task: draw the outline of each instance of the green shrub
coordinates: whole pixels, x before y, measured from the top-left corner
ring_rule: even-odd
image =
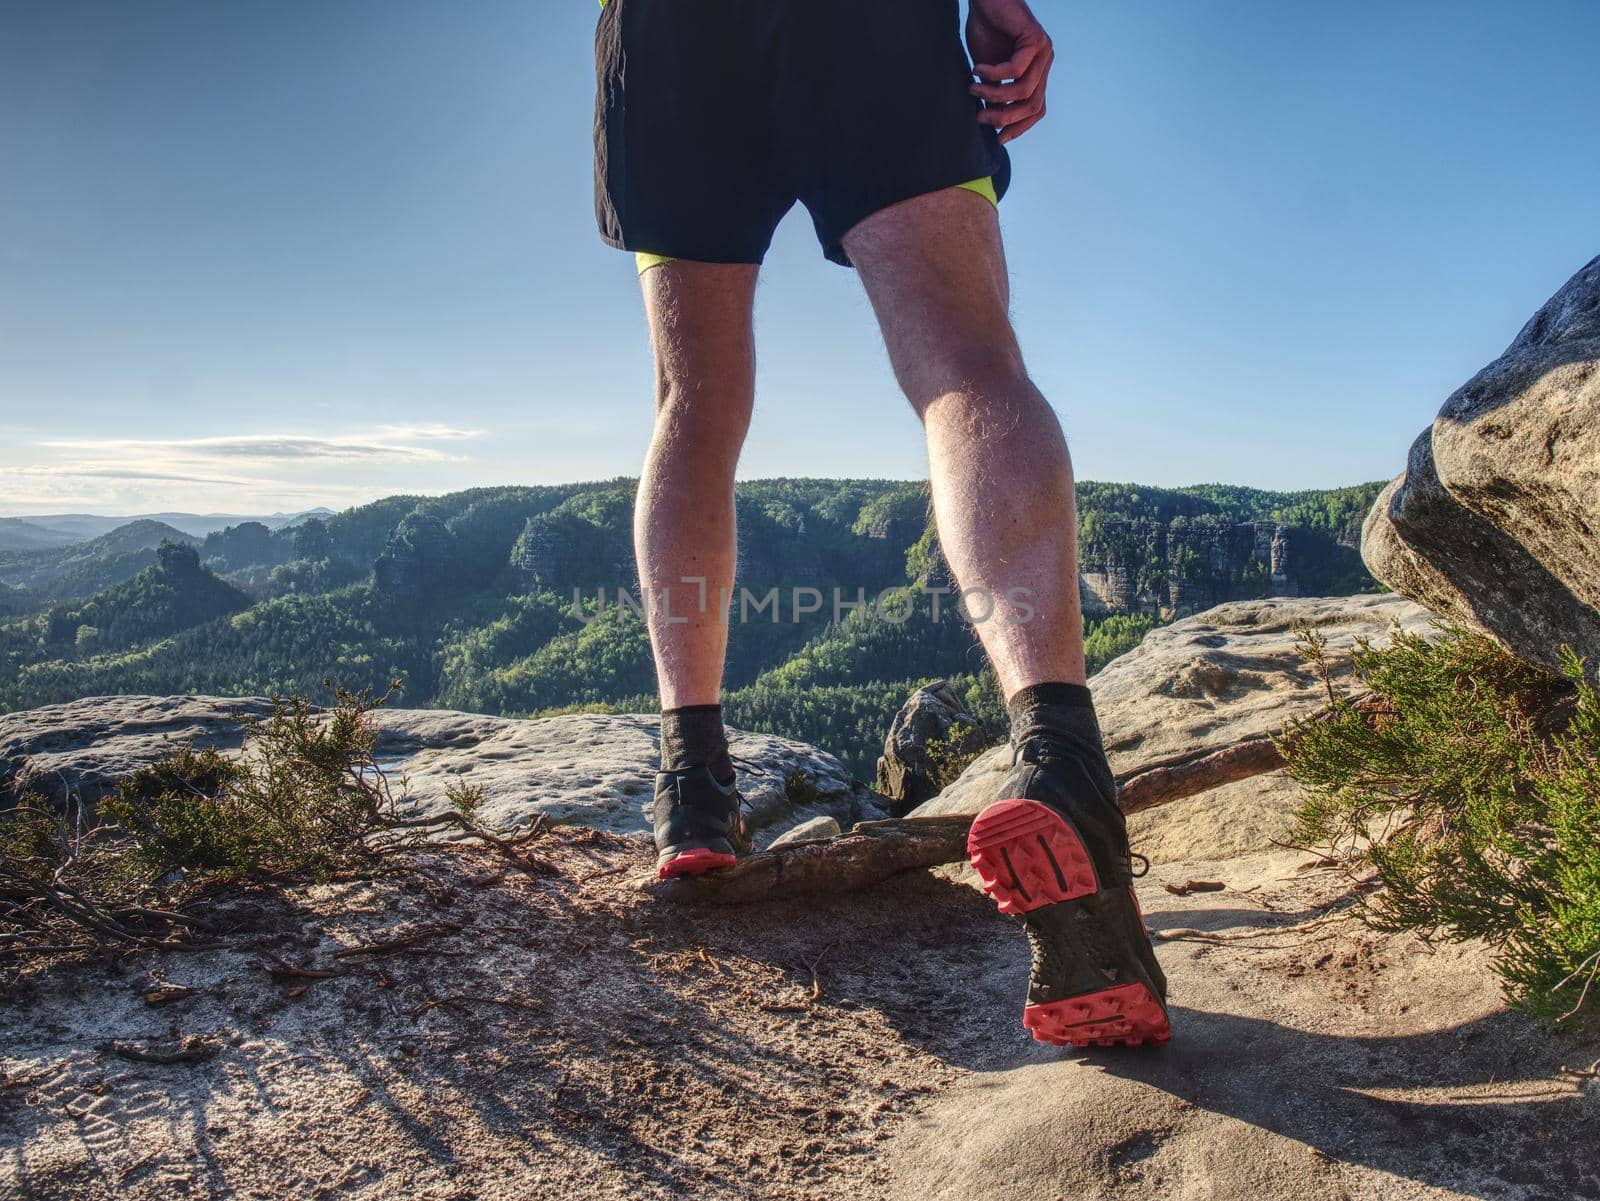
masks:
[[[156,878],[173,871],[202,872],[225,878],[260,878],[285,875],[325,877],[368,855],[367,838],[395,817],[395,804],[372,757],[377,734],[369,713],[388,698],[340,692],[337,705],[324,718],[304,697],[278,701],[271,716],[246,728],[246,757],[234,761],[209,748],[197,752],[189,746],[127,778],[103,805],[104,816],[132,840],[129,857]]]
[[[244,752],[238,759],[186,746],[126,779],[95,815],[70,797],[63,808],[33,794],[0,815],[0,966],[9,954],[64,951],[100,944],[188,945],[208,924],[189,911],[211,887],[229,882],[325,879],[379,867],[397,852],[414,850],[448,828],[488,846],[522,870],[538,873],[547,867],[518,850],[538,832],[512,837],[486,830],[475,820],[482,789],[459,785],[446,790],[451,810],[438,816],[405,817],[373,755],[377,734],[370,715],[394,690],[380,697],[337,691],[337,705],[323,712],[300,697],[278,702],[267,719],[247,724]]]
[[[1481,635],[1452,629],[1435,641],[1398,631],[1383,650],[1362,643],[1353,654],[1354,676],[1365,691],[1346,697],[1330,692],[1329,714],[1292,722],[1280,744],[1306,798],[1291,835],[1296,842],[1342,851],[1371,866],[1383,886],[1364,905],[1363,916],[1379,929],[1416,931],[1459,940],[1483,938],[1498,948],[1497,967],[1512,1003],[1554,1025],[1600,1029],[1600,700],[1569,651],[1561,677],[1524,664]],[[1322,641],[1312,634],[1302,640],[1305,653],[1328,673]]]

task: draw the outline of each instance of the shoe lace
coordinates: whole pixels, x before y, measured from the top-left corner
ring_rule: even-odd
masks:
[[[756,774],[777,776],[776,772],[760,764],[742,757],[730,754],[730,761],[746,768]],[[735,792],[741,816],[746,813],[753,813],[753,805],[738,787],[736,781]]]

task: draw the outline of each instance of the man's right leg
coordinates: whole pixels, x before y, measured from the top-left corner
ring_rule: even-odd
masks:
[[[729,865],[745,845],[720,707],[720,693],[736,557],[733,485],[736,466],[753,407],[754,373],[752,310],[758,267],[674,260],[647,268],[640,275],[656,364],[655,427],[635,502],[635,547],[662,703],[662,770],[657,781],[655,819],[660,871],[664,878]]]
[[[961,586],[989,594],[974,616],[1011,711],[1014,764],[995,802],[975,819],[968,843],[970,861],[1003,912],[1020,914],[1035,955],[1023,1023],[1041,1041],[1079,1045],[1166,1040],[1165,985],[1134,898],[1126,830],[1084,677],[1071,468],[1059,423],[1025,372],[1010,323],[1003,249],[994,207],[955,187],[895,204],[862,220],[843,238],[879,319],[896,375],[928,432],[932,491],[941,544]],[[1007,599],[1012,588],[1023,588],[1031,613]]]

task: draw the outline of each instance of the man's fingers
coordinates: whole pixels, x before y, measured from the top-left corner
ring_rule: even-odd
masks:
[[[1004,144],[1016,139],[1029,130],[1042,119],[1045,114],[1045,107],[1041,104],[1038,111],[1033,115],[1025,120],[1013,125],[1008,126],[999,134],[999,143]]]
[[[1008,62],[997,64],[974,64],[973,71],[979,78],[990,83],[1002,83],[1007,80],[1015,80],[1023,77],[1042,49],[1048,46],[1048,42],[1035,41],[1025,37],[1016,45],[1012,58]]]
[[[1043,80],[1043,76],[1037,72],[1032,72],[1023,78],[1007,84],[997,84],[975,83],[970,86],[970,93],[990,104],[999,104],[1012,103],[1030,98]]]
[[[986,108],[979,113],[978,118],[981,123],[1004,130],[1022,122],[1037,118],[1044,110],[1044,96],[1039,94],[1026,101],[1003,106]]]
[[[978,121],[1001,131],[1003,142],[1012,140],[1031,127],[1043,116],[1045,87],[1054,57],[1053,49],[1047,41],[1031,49],[1026,56],[1027,64],[1016,76],[1008,73],[1026,57],[1019,52],[1010,63],[974,69],[982,74],[1002,72],[1001,79],[1010,78],[1011,83],[983,82],[971,85],[971,93],[985,101],[985,106],[978,115]]]

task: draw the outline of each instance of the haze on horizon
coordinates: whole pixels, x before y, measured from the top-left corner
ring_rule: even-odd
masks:
[[[593,0],[483,0],[463,14],[420,0],[227,6],[181,0],[0,3],[0,513],[286,512],[482,485],[557,483],[635,475],[648,434],[651,371],[631,261],[595,239],[590,188]],[[1476,2],[1321,8],[1155,0],[1143,5],[1043,6],[1060,50],[1047,121],[1013,147],[1017,182],[1003,207],[1018,324],[1032,370],[1064,419],[1082,478],[1173,485],[1215,480],[1290,490],[1386,478],[1442,400],[1509,342],[1526,316],[1594,253],[1600,159],[1587,154],[1600,85],[1589,59],[1600,29],[1600,6],[1570,0],[1510,6]],[[769,258],[760,301],[761,395],[742,475],[921,478],[920,431],[896,392],[856,279],[819,258],[803,212],[790,215]]]

